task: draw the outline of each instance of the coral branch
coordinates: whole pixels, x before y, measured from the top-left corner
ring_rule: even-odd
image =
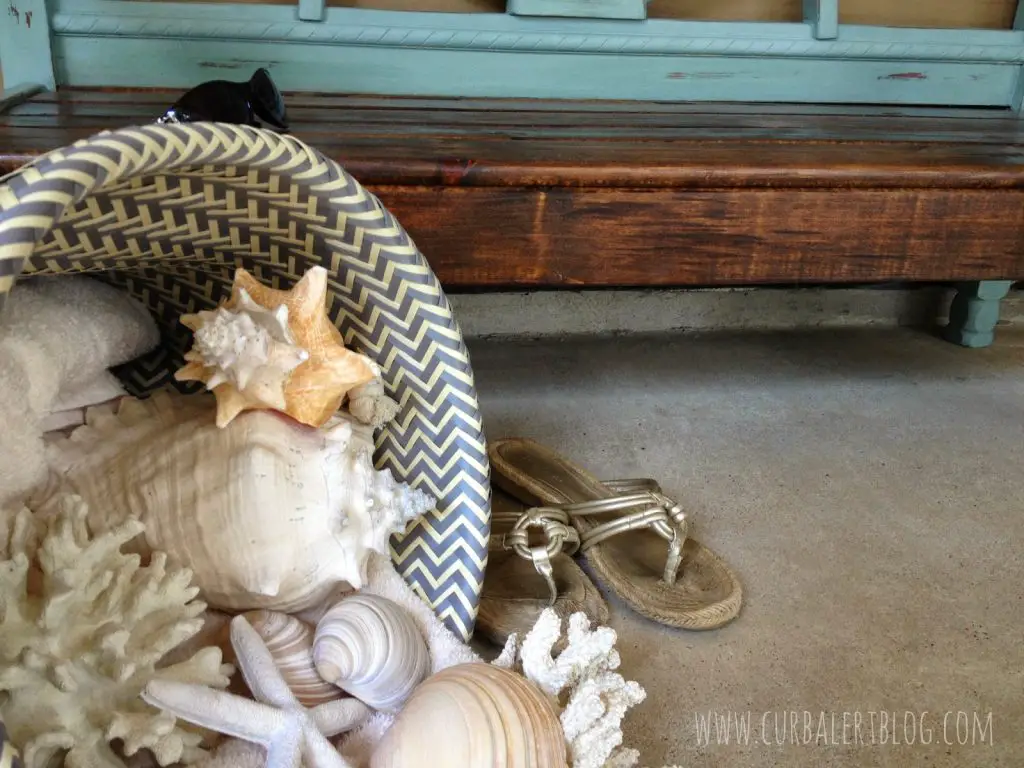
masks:
[[[23,511],[0,514],[0,537],[9,559],[0,562],[0,690],[8,693],[0,711],[12,740],[24,750],[26,768],[41,768],[64,752],[65,768],[125,768],[107,742],[121,738],[128,756],[144,748],[151,749],[161,765],[193,762],[203,755],[198,735],[177,725],[176,721],[144,702],[138,694],[152,679],[179,679],[220,688],[227,687],[232,668],[221,664],[221,651],[207,647],[182,663],[160,670],[156,665],[164,653],[201,630],[204,605],[193,600],[196,594],[188,570],[167,567],[165,558],[157,552],[150,565],[142,567],[139,556],[121,553],[122,546],[142,532],[142,524],[133,519],[101,535],[92,538],[86,526],[87,508],[77,496],[59,497],[54,515],[45,522],[28,520]],[[27,590],[31,567],[39,568],[39,589]]]
[[[619,664],[619,657],[614,648],[616,633],[609,627],[601,627],[591,632],[586,614],[576,613],[569,617],[568,646],[556,658],[552,658],[552,650],[561,636],[561,623],[556,614],[552,611],[543,613],[533,631],[524,639],[521,652],[523,672],[528,678],[536,681],[549,695],[556,695],[600,669],[616,669]]]
[[[637,751],[620,749],[622,738],[621,723],[628,709],[644,700],[646,694],[638,683],[626,680],[616,671],[621,661],[615,647],[617,635],[609,626],[592,630],[585,614],[581,612],[570,616],[565,649],[555,657],[551,654],[561,638],[561,621],[552,609],[543,612],[532,630],[521,643],[513,635],[494,664],[518,671],[559,702],[562,710],[560,717],[568,746],[572,768],[631,768],[639,760]]]
[[[17,554],[29,555],[37,550],[39,541],[45,527],[32,513],[27,507],[18,507],[0,508],[0,558],[7,559],[14,558]]]
[[[618,673],[604,672],[592,677],[584,679],[575,690],[561,716],[562,725],[574,756],[573,768],[603,768],[615,755],[622,742],[621,723],[628,709],[643,701],[645,693],[638,683],[631,681],[627,682]],[[626,754],[621,754],[614,764],[618,766],[632,766],[638,756],[630,749],[634,762],[625,762]]]

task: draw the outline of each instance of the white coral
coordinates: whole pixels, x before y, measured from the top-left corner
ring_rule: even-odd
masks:
[[[175,719],[145,704],[138,694],[151,679],[181,680],[223,688],[228,685],[232,667],[223,665],[219,648],[203,648],[183,662],[157,669],[158,662],[167,652],[200,631],[206,605],[193,599],[197,593],[188,570],[167,567],[165,555],[156,552],[145,567],[138,556],[121,553],[122,546],[142,532],[143,524],[133,519],[95,538],[86,529],[87,508],[79,497],[67,495],[55,501],[55,513],[45,522],[25,509],[0,513],[0,621],[0,691],[7,692],[0,711],[12,741],[22,749],[26,768],[42,768],[64,751],[66,768],[124,768],[108,743],[121,738],[126,756],[147,747],[160,764],[193,762],[202,755],[200,734],[177,726]]]
[[[562,635],[561,622],[554,610],[546,609],[520,645],[516,636],[512,634],[501,655],[492,663],[517,671],[555,699],[561,711],[560,717],[573,768],[632,768],[640,756],[635,750],[621,748],[622,738],[621,723],[628,709],[644,700],[646,693],[637,682],[625,680],[616,670],[620,663],[619,653],[613,648],[618,637],[611,627],[601,627],[591,630],[589,621],[583,612],[570,615],[566,648],[556,657],[551,654]]]
[[[45,524],[39,519],[25,506],[0,507],[0,560],[11,560],[20,554],[29,558],[38,550],[39,542],[46,530]],[[0,607],[4,598],[0,593]]]

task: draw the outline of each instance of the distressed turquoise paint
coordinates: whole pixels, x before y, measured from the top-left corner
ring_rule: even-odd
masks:
[[[406,13],[329,8],[321,24],[298,23],[286,6],[252,6],[59,0],[53,21],[60,82],[75,85],[164,85],[184,87],[218,70],[269,66],[284,89],[321,89],[394,94],[594,98],[939,104],[970,106],[1009,106],[1018,66],[1024,59],[1024,34],[1014,32],[884,29],[843,25],[839,41],[816,40],[806,24],[757,24],[650,20],[645,22],[515,18],[504,14]]]
[[[1024,66],[1018,66],[1017,69],[1016,81],[1013,95],[1009,107],[1020,114],[1024,103]]]
[[[326,8],[325,0],[298,0],[298,10],[297,15],[300,20],[307,21],[319,22],[323,20],[325,16]]]
[[[1024,105],[1024,64],[1018,70],[1017,82],[1011,105],[1012,108],[1019,113]],[[1018,0],[1013,25],[1013,30],[1024,30],[1024,0]]]
[[[36,94],[44,90],[43,86],[23,86],[12,89],[5,89],[0,95],[0,115],[13,107],[26,101]]]
[[[834,102],[1007,107],[1013,104],[1019,68],[1024,62],[1024,31],[905,29],[839,25],[836,39],[817,39],[813,33],[830,34],[832,5],[816,0],[817,24],[789,24],[519,17],[509,14],[468,14],[397,12],[328,7],[320,24],[298,21],[292,6],[203,3],[124,2],[120,0],[52,0],[55,55],[61,84],[185,87],[218,72],[268,66],[283,88],[422,95],[753,101]]]
[[[1024,31],[917,29],[841,25],[838,40],[816,40],[805,23],[694,22],[652,19],[642,23],[609,20],[525,18],[504,14],[392,12],[349,8],[328,8],[322,24],[313,25],[297,22],[291,6],[199,3],[125,2],[121,0],[54,0],[53,29],[58,36],[75,35],[96,38],[172,39],[375,46],[489,52],[618,54],[625,56],[680,55],[915,62],[1024,63]]]
[[[812,22],[795,24],[532,17],[512,15],[397,12],[331,7],[320,14],[321,0],[300,0],[300,6],[220,3],[126,2],[122,0],[52,0],[53,49],[60,83],[72,85],[156,86],[186,87],[213,75],[268,66],[281,86],[290,90],[334,90],[391,94],[499,97],[598,98],[648,100],[829,102],[1000,107],[1016,106],[1017,85],[1024,60],[1024,31],[915,29],[838,25],[836,0],[811,0]],[[318,24],[297,19],[299,14],[323,18]],[[606,0],[570,0],[597,4]]]
[[[908,67],[890,62],[864,62],[711,57],[591,55],[465,51],[416,48],[401,50],[378,46],[316,46],[291,43],[266,44],[178,40],[91,39],[84,37],[62,37],[55,39],[56,61],[60,83],[78,86],[106,85],[186,87],[214,76],[245,78],[257,67],[268,67],[281,89],[362,93],[494,97],[780,102],[833,102],[948,105],[1008,105],[1015,83],[1016,67],[1009,65],[934,63],[913,67],[914,78],[903,77]]]
[[[836,39],[838,35],[838,0],[803,0],[803,11],[804,21],[810,25],[815,39]]]
[[[646,18],[646,0],[507,0],[506,9],[507,13],[518,16],[561,17],[573,17],[597,19],[642,20]]]
[[[55,86],[55,81],[51,53],[49,29],[49,18],[45,0],[8,0],[0,13],[0,64],[3,74],[3,81],[6,88],[19,88],[25,86],[40,86],[51,89]]]
[[[950,311],[950,320],[945,332],[946,339],[962,346],[973,348],[987,347],[994,342],[994,330],[999,320],[1000,302],[1008,293],[1014,281],[980,281],[957,284],[957,293],[953,300]]]

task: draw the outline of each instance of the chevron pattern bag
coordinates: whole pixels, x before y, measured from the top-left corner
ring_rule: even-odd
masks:
[[[116,371],[131,393],[140,396],[165,385],[193,391],[195,386],[176,383],[172,375],[191,344],[191,333],[177,322],[180,315],[214,307],[230,290],[236,267],[244,267],[265,284],[287,290],[313,265],[329,270],[329,313],[348,345],[379,363],[389,395],[401,404],[401,412],[377,437],[375,464],[438,498],[436,509],[391,543],[397,571],[463,641],[472,634],[485,566],[490,522],[489,466],[472,369],[462,336],[443,290],[422,254],[381,202],[335,163],[295,138],[255,128],[217,123],[174,125],[150,125],[105,132],[43,156],[0,180],[0,305],[18,276],[88,273],[128,291],[146,304],[162,327],[161,349]]]

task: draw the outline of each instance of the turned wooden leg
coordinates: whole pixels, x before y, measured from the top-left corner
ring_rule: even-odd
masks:
[[[977,281],[957,285],[957,293],[951,305],[949,322],[944,333],[947,340],[965,347],[978,348],[990,346],[994,339],[994,330],[999,318],[1000,302],[1008,293],[1013,281]]]

